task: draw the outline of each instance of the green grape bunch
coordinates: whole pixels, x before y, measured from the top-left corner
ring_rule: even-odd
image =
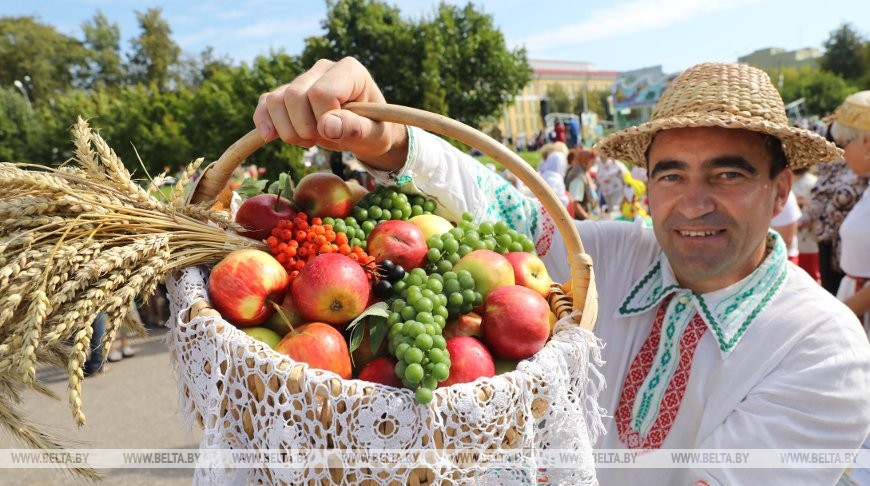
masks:
[[[457,226],[444,233],[430,236],[426,241],[428,249],[426,270],[432,273],[444,274],[450,271],[460,258],[473,251],[481,249],[488,249],[502,254],[521,251],[534,253],[535,245],[531,239],[511,228],[503,221],[490,222],[485,221],[475,225],[473,216],[466,211]]]

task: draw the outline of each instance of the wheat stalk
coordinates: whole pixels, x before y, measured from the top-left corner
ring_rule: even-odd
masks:
[[[60,447],[54,439],[26,422],[14,408],[21,405],[20,391],[26,387],[47,395],[51,392],[37,381],[36,369],[43,364],[65,367],[68,375],[68,399],[74,422],[81,426],[87,422],[82,407],[83,364],[90,352],[95,316],[104,311],[108,318],[103,346],[109,346],[136,296],[150,294],[168,273],[185,267],[216,262],[233,250],[243,248],[267,249],[263,243],[239,236],[231,230],[239,230],[226,212],[210,210],[207,204],[184,206],[184,191],[203,162],[200,158],[187,166],[166,201],[161,201],[139,186],[106,142],[81,118],[72,130],[76,157],[58,169],[30,164],[0,163],[0,303],[0,417],[12,434],[33,447],[49,449]]]

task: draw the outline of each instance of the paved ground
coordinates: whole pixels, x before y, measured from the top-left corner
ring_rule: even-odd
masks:
[[[162,341],[166,333],[164,328],[150,328],[151,335],[146,338],[135,338],[131,341],[137,352],[135,356],[109,365],[109,371],[102,375],[86,378],[83,388],[83,407],[89,424],[80,430],[76,428],[66,401],[66,376],[65,371],[51,368],[39,370],[38,377],[63,399],[58,402],[32,392],[28,393],[24,409],[34,421],[43,425],[44,429],[59,435],[75,448],[88,449],[148,449],[152,448],[169,449],[198,448],[201,433],[196,427],[192,432],[185,429],[177,404],[177,388],[169,360],[168,347]],[[99,469],[107,485],[189,485],[193,476],[193,469]],[[56,469],[5,469],[0,472],[0,483],[25,485],[90,484]],[[0,433],[0,449],[22,447],[6,434]]]

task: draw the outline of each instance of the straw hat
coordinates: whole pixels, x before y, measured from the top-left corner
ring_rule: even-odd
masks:
[[[865,132],[870,132],[870,91],[862,91],[848,96],[843,104],[836,109],[832,117],[837,123],[850,128]]]
[[[595,147],[610,157],[642,166],[646,165],[646,152],[655,134],[662,130],[685,127],[720,127],[751,130],[775,136],[782,141],[784,152],[792,168],[807,167],[816,163],[842,159],[842,153],[836,146],[814,132],[789,126],[782,98],[765,72],[747,65],[723,63],[706,63],[691,67],[675,78],[659,99],[650,121],[612,134],[598,143]]]

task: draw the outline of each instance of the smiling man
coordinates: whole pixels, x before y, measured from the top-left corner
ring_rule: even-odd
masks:
[[[769,228],[772,217],[782,209],[791,187],[792,169],[840,158],[839,150],[815,133],[790,127],[779,95],[764,72],[744,65],[711,63],[691,67],[675,79],[659,101],[651,121],[613,134],[597,146],[605,155],[647,168],[652,231],[641,225],[616,222],[577,222],[585,247],[595,263],[599,305],[596,334],[605,341],[603,374],[608,385],[598,399],[612,416],[605,420],[606,433],[595,446],[601,449],[681,449],[730,450],[767,449],[856,450],[870,431],[870,347],[854,314],[814,282],[805,272],[788,262],[784,242]],[[509,183],[437,137],[418,129],[375,122],[340,108],[347,101],[385,101],[367,71],[353,58],[338,62],[322,61],[292,82],[262,96],[253,120],[267,141],[279,136],[288,143],[353,151],[382,183],[403,183],[437,198],[439,213],[455,221],[466,210],[480,220],[500,219],[532,237],[554,280],[565,282],[570,275],[565,244],[549,217],[536,200],[524,198]],[[603,485],[660,484],[834,484],[843,469],[752,469],[719,465],[649,469],[599,467],[598,478]]]

